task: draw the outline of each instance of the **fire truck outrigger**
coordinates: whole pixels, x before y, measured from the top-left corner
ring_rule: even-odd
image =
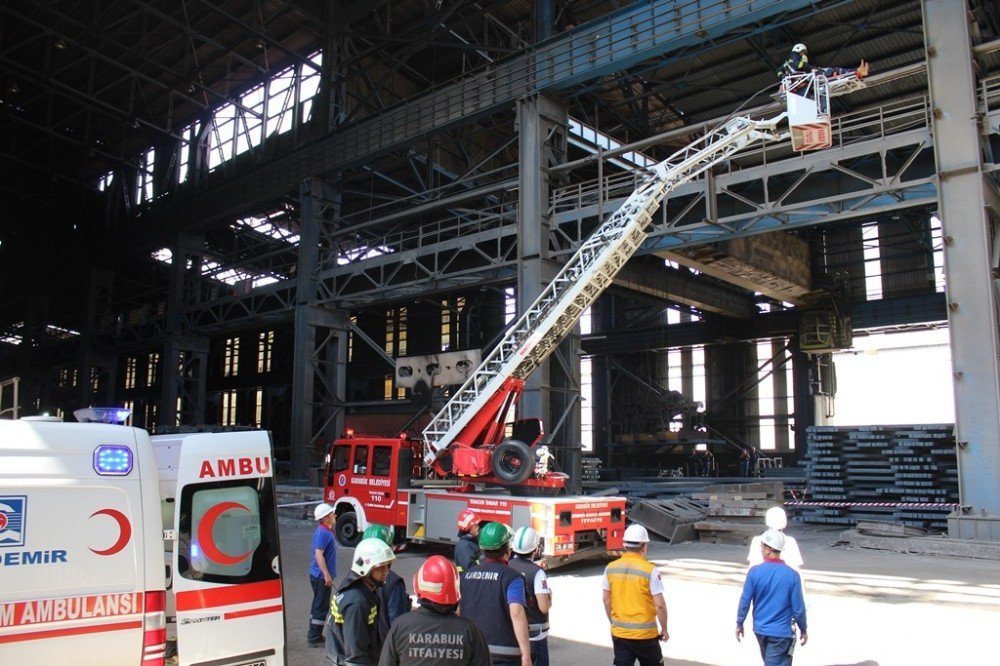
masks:
[[[786,111],[770,119],[757,120],[744,116],[730,118],[720,127],[653,167],[626,202],[597,228],[425,428],[421,440],[402,434],[392,438],[354,437],[352,433],[334,442],[327,457],[324,498],[336,508],[336,535],[343,545],[354,546],[367,523],[393,525],[399,540],[455,543],[457,515],[465,508],[473,509],[483,520],[500,520],[516,528],[529,524],[544,537],[543,554],[551,566],[592,555],[621,550],[625,519],[625,498],[574,496],[560,496],[568,476],[548,470],[542,459],[535,461],[544,432],[539,419],[516,420],[507,437],[507,416],[521,394],[525,382],[569,332],[643,242],[652,217],[667,193],[755,142],[780,140],[789,135],[776,128],[790,114]],[[803,103],[813,105],[807,122],[828,120],[827,80],[820,73],[807,74],[812,85],[785,85],[790,109],[801,114]]]

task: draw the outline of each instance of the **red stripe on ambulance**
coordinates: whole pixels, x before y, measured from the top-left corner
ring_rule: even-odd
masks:
[[[270,580],[261,582],[181,592],[176,594],[176,605],[178,611],[187,611],[233,605],[275,599],[280,599],[282,595],[280,580]]]
[[[228,620],[251,616],[271,613],[282,612],[284,606],[280,605],[276,605],[266,607],[256,608],[238,611],[228,612],[224,614],[224,619]]]
[[[47,630],[26,632],[7,635],[0,635],[0,644],[78,635],[137,629],[143,626],[143,621],[131,621],[106,624],[97,624]]]

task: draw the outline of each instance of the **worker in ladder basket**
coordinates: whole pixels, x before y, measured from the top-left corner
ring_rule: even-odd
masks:
[[[843,76],[854,75],[860,80],[867,76],[869,72],[869,64],[863,59],[856,69],[852,69],[832,67],[817,67],[809,62],[807,45],[799,43],[793,46],[790,54],[776,74],[780,80],[790,75],[805,74],[815,71],[821,73],[828,78]]]

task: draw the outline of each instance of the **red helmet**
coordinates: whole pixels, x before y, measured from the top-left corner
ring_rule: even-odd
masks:
[[[457,518],[457,526],[460,531],[469,531],[479,520],[477,514],[467,507],[460,512]]]
[[[458,603],[461,597],[458,571],[451,561],[440,555],[433,555],[425,561],[414,576],[413,581],[413,587],[418,599],[424,599],[442,605],[453,605]]]

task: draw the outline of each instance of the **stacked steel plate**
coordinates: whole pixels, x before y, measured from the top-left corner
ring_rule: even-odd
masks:
[[[860,520],[893,521],[906,525],[931,529],[947,529],[946,518],[958,498],[957,466],[953,425],[949,424],[841,427],[815,426],[808,428],[808,452],[805,458],[808,491],[805,506],[799,507],[799,517],[806,522],[844,524],[853,524]]]

